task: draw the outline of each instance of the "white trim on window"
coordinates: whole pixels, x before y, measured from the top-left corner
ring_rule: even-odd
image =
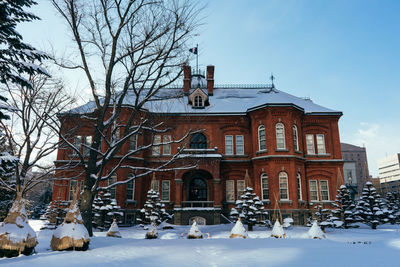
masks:
[[[241,197],[246,187],[245,180],[237,180],[237,199],[241,199]]]
[[[155,155],[160,155],[161,149],[160,142],[161,144],[161,135],[154,135],[154,137],[152,149],[152,154]]]
[[[317,180],[309,180],[309,187],[310,197],[310,201],[318,201],[319,199],[318,193],[318,189]]]
[[[76,194],[78,189],[77,186],[78,184],[76,180],[71,180],[69,184],[69,200],[73,200],[73,189],[75,186]]]
[[[258,128],[258,137],[259,149],[260,151],[265,150],[266,150],[266,134],[265,127],[264,125],[260,125]]]
[[[162,193],[161,200],[164,201],[169,201],[170,199],[170,181],[168,180],[162,180]]]
[[[269,192],[268,175],[266,173],[262,173],[260,179],[261,177],[261,187],[262,199],[265,200],[269,200]]]
[[[130,136],[129,139],[129,150],[132,151],[136,150],[137,149],[137,145],[138,135],[136,134],[134,134]]]
[[[319,154],[326,154],[326,153],[325,141],[324,134],[316,134],[317,148],[318,155]]]
[[[277,123],[276,126],[276,146],[278,150],[282,149],[286,149],[285,138],[285,131],[284,124],[282,123]]]
[[[293,125],[293,139],[294,147],[294,151],[299,151],[298,135],[298,130],[296,125]]]
[[[289,196],[288,181],[288,176],[286,172],[280,172],[279,175],[279,187],[280,199],[283,200],[289,200]]]
[[[171,155],[171,145],[170,143],[168,144],[164,144],[163,147],[163,155]],[[171,142],[172,138],[171,139],[171,135],[164,135],[163,138],[163,143],[166,143]]]
[[[159,192],[159,180],[152,180],[151,183],[151,189],[155,191],[155,192]]]
[[[239,155],[244,155],[244,136],[242,135],[236,135],[236,154]]]
[[[297,187],[298,199],[301,200],[302,200],[302,194],[301,181],[301,177],[300,173],[297,173],[296,177],[297,179]]]
[[[316,154],[315,153],[315,152],[314,135],[312,134],[306,134],[306,140],[307,154],[312,155]]]
[[[321,180],[319,181],[320,187],[320,191],[321,201],[328,201],[330,200],[329,195],[329,185],[328,180]]]
[[[116,193],[117,195],[116,186],[112,186],[114,187],[109,188],[109,191],[111,195],[111,199],[116,199]],[[113,184],[117,182],[117,176],[118,175],[114,174],[109,178],[108,183],[109,181],[108,185],[109,185]]]
[[[134,200],[135,186],[135,180],[132,180],[127,183],[126,195],[126,199],[129,200]],[[133,176],[133,174],[129,174],[129,176],[127,177],[132,178]]]
[[[225,135],[225,154],[228,155],[233,155],[233,135]]]
[[[226,201],[229,202],[234,202],[235,200],[234,182],[234,181],[235,180],[226,180]]]

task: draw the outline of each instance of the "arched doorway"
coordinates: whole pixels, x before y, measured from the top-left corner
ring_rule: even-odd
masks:
[[[189,184],[188,193],[188,200],[191,201],[207,201],[207,184],[206,180],[201,177],[200,175],[195,175],[191,180]]]

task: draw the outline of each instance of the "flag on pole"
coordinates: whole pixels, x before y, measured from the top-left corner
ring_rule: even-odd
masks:
[[[198,53],[198,48],[196,47],[189,49],[189,53],[190,52],[197,55]]]

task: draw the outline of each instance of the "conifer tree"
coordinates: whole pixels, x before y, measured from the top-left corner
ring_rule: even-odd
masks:
[[[143,209],[141,209],[142,217],[140,221],[145,224],[149,224],[154,223],[157,227],[162,222],[171,218],[171,215],[167,213],[165,209],[165,205],[161,202],[159,197],[159,193],[155,191],[152,189],[150,189],[147,194],[147,199],[144,205]]]
[[[120,219],[122,218],[123,214],[115,199],[111,199],[111,194],[107,191],[103,191],[105,192],[100,192],[93,202],[94,218],[93,222],[98,230],[103,231],[109,229],[112,223],[114,218],[116,219],[117,223],[121,223]]]
[[[334,221],[336,219],[332,214],[331,210],[323,207],[323,205],[317,205],[313,207],[316,209],[315,216],[315,218],[320,227],[324,232],[326,228],[330,228],[335,226]]]
[[[354,215],[355,204],[353,202],[350,195],[350,191],[348,189],[345,185],[341,185],[339,189],[337,191],[338,194],[336,196],[335,202],[333,205],[337,208],[331,211],[336,216],[335,220],[340,220],[344,223],[341,225],[345,228],[354,227],[352,224],[356,222]]]
[[[388,212],[387,217],[388,219],[391,224],[395,224],[399,219],[399,209],[400,211],[399,204],[398,193],[396,192],[388,192],[386,196],[387,214]]]
[[[236,221],[239,216],[243,224],[247,224],[248,228],[248,231],[253,231],[253,226],[257,223],[262,224],[266,224],[265,216],[269,213],[265,211],[263,202],[260,199],[253,191],[253,188],[247,186],[239,200],[236,201],[236,208],[232,208],[230,215],[231,219]]]
[[[367,182],[362,192],[362,194],[357,204],[355,213],[359,220],[363,222],[368,225],[370,225],[372,229],[376,229],[377,226],[385,222],[385,218],[382,209],[383,208],[382,201],[380,200],[380,196],[376,191],[371,182]]]

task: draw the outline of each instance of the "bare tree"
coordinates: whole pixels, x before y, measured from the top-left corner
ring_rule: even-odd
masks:
[[[159,96],[160,89],[172,85],[181,76],[183,63],[187,62],[186,43],[194,34],[199,24],[198,15],[202,8],[194,1],[182,0],[128,0],[124,1],[110,0],[83,1],[75,0],[52,0],[52,3],[67,23],[76,45],[77,61],[59,59],[57,64],[70,69],[81,69],[86,75],[93,100],[91,110],[79,111],[85,115],[77,117],[93,125],[92,143],[82,145],[91,152],[86,157],[78,147],[74,146],[70,138],[61,135],[62,140],[75,151],[84,175],[84,188],[81,194],[81,209],[84,222],[91,236],[92,234],[92,202],[96,193],[115,172],[119,168],[131,168],[133,176],[110,184],[107,188],[127,183],[132,180],[155,171],[168,171],[168,166],[179,156],[173,155],[170,160],[156,167],[126,165],[126,159],[136,153],[153,147],[153,140],[125,154],[106,173],[106,167],[121,150],[122,146],[133,136],[142,132],[149,132],[151,136],[168,130],[161,121],[154,122],[143,112],[147,103]],[[177,140],[172,140],[158,143],[158,145],[180,142],[190,133],[187,133]],[[130,109],[126,113],[122,112],[125,108]],[[122,113],[129,115],[121,118]],[[177,94],[184,93],[177,90]]]
[[[50,155],[56,151],[59,142],[58,131],[53,127],[49,127],[48,122],[59,113],[72,105],[73,99],[64,92],[64,86],[60,80],[41,74],[35,74],[26,79],[31,85],[31,87],[17,84],[7,84],[5,92],[9,100],[7,104],[8,109],[12,111],[10,120],[0,121],[1,128],[3,129],[7,143],[14,156],[19,159],[17,167],[13,169],[16,187],[19,188],[23,195],[36,185],[48,179],[50,173],[54,173],[54,165],[48,159]],[[16,188],[5,179],[0,178],[0,188],[14,192]]]

